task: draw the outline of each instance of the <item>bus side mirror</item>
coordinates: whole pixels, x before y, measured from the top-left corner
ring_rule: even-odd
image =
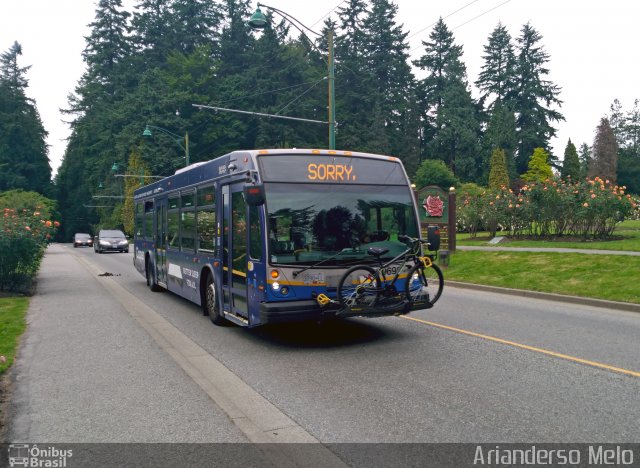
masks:
[[[427,249],[430,251],[438,251],[440,246],[440,231],[439,226],[427,226],[427,240],[429,244]]]
[[[264,186],[261,184],[257,184],[255,185],[245,185],[244,190],[244,195],[246,203],[251,206],[259,206],[265,203]]]

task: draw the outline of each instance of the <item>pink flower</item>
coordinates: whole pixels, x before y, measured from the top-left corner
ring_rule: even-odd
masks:
[[[593,199],[596,198],[596,194],[591,194],[591,198]]]
[[[586,201],[583,205],[583,207],[588,207],[589,205]]]

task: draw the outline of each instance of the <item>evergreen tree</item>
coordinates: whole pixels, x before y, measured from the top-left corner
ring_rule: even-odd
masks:
[[[526,173],[522,175],[522,179],[528,183],[537,182],[543,182],[553,177],[553,173],[550,165],[548,161],[549,157],[548,153],[542,148],[535,148],[533,153],[528,163],[528,169]]]
[[[437,158],[446,162],[455,175],[464,180],[477,180],[481,174],[478,145],[480,130],[477,108],[471,97],[466,78],[466,68],[461,60],[462,47],[454,44],[453,35],[441,18],[430,35],[430,42],[423,42],[425,54],[413,64],[428,72],[428,76],[417,84],[423,110],[422,117],[424,126],[422,131],[426,153],[431,158]]]
[[[586,177],[588,172],[588,168],[590,164],[591,158],[591,149],[587,143],[583,143],[580,147],[579,157],[580,165],[580,178]]]
[[[608,180],[615,184],[617,177],[617,155],[618,147],[615,136],[607,118],[603,116],[596,130],[593,147],[593,152],[588,171],[588,176],[591,178],[599,177],[604,180]]]
[[[386,140],[390,143],[387,154],[394,154],[413,167],[417,165],[418,149],[415,143],[418,134],[417,119],[413,118],[413,98],[414,78],[408,62],[408,52],[407,33],[403,32],[401,26],[396,24],[397,6],[388,0],[371,0],[371,9],[363,22],[365,36],[364,49],[364,58],[367,64],[367,68],[372,78],[370,94],[376,97],[376,114],[371,116],[379,121],[373,121],[372,129],[377,128],[386,134]],[[370,149],[376,152],[383,152],[381,148],[377,150],[375,146]]]
[[[623,141],[620,145],[617,175],[618,173],[618,184],[626,186],[629,191],[636,194],[640,194],[640,109],[639,102],[636,98],[633,108],[625,114],[624,121]]]
[[[566,181],[568,180],[574,182],[579,181],[581,172],[580,162],[576,147],[569,138],[564,154],[564,158],[561,173],[561,178]]]
[[[489,187],[499,189],[503,187],[509,187],[510,184],[506,161],[506,156],[504,150],[498,148],[493,150],[490,163],[489,182]]]
[[[51,172],[48,157],[48,148],[46,144],[47,133],[44,128],[34,101],[25,96],[28,85],[26,74],[30,67],[19,67],[19,57],[22,53],[22,47],[17,41],[9,49],[0,55],[0,191],[19,189],[38,192],[48,196],[51,188],[50,184]]]
[[[564,119],[561,113],[551,108],[552,104],[561,106],[562,102],[558,97],[560,93],[560,88],[544,78],[550,72],[546,67],[549,57],[540,44],[542,37],[531,25],[525,24],[521,31],[521,35],[517,38],[518,50],[516,65],[517,82],[513,95],[509,100],[512,104],[512,110],[516,113],[518,134],[517,170],[520,174],[526,170],[528,158],[537,147],[548,148],[549,140],[556,135],[556,130],[551,124]]]
[[[221,7],[216,1],[206,0],[173,0],[171,11],[176,30],[174,32],[177,42],[174,52],[179,52],[186,55],[192,54],[199,48],[204,46],[210,48],[219,43],[219,38],[223,13]]]
[[[125,83],[114,81],[118,74],[117,68],[125,58],[131,55],[132,47],[128,37],[130,30],[128,23],[129,13],[122,8],[122,0],[100,0],[96,9],[94,21],[89,25],[92,29],[90,35],[86,38],[87,44],[82,55],[88,69],[81,82],[82,88],[81,94],[85,96],[91,95],[94,89],[99,98],[112,99],[117,89]]]
[[[491,110],[497,105],[504,105],[509,106],[508,98],[512,97],[516,81],[515,70],[515,58],[514,49],[510,35],[505,26],[499,23],[489,37],[487,45],[484,46],[484,63],[480,73],[476,82],[476,86],[482,91],[481,102],[494,99],[485,106]]]
[[[376,105],[371,100],[370,88],[374,79],[370,74],[365,53],[365,38],[364,22],[367,12],[365,0],[348,0],[345,6],[338,9],[338,23],[325,22],[324,35],[330,29],[334,31],[335,73],[335,84],[336,118],[339,124],[336,138],[340,147],[356,150],[364,150],[368,139],[365,135],[369,134],[372,121],[370,111]]]
[[[132,19],[133,37],[133,41],[138,52],[142,53],[145,57],[147,62],[152,66],[162,63],[169,52],[178,49],[179,38],[176,35],[176,29],[171,9],[171,3],[164,0],[139,0],[135,7]]]
[[[494,150],[499,148],[504,151],[509,179],[513,180],[518,177],[515,166],[515,159],[514,157],[517,144],[515,116],[506,106],[500,103],[496,102],[492,110],[490,119],[486,129],[482,140],[483,152],[483,162],[482,166],[487,169],[483,175],[483,179],[487,181],[488,174],[489,162]]]

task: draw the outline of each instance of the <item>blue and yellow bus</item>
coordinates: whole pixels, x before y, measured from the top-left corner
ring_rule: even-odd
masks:
[[[383,260],[391,259],[406,248],[397,236],[420,237],[417,207],[409,180],[400,160],[394,157],[345,151],[290,149],[236,151],[206,162],[197,163],[177,171],[174,175],[135,190],[135,225],[134,264],[152,290],[166,289],[199,305],[216,325],[227,321],[250,327],[269,323],[323,319],[337,314],[336,300],[327,306],[319,304],[317,296],[335,298],[337,285],[345,271],[357,264],[369,262],[368,247],[379,247]]]

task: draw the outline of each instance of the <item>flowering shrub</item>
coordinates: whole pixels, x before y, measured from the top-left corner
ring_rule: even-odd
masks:
[[[0,290],[9,290],[23,292],[30,292],[32,281],[38,270],[47,243],[53,236],[59,225],[58,221],[45,220],[40,211],[35,211],[24,209],[18,211],[8,208],[4,208],[0,217]]]
[[[625,192],[626,188],[617,186],[599,178],[587,179],[574,183],[552,180],[523,186],[518,194],[504,187],[499,190],[487,190],[477,195],[463,195],[458,203],[460,216],[459,227],[468,229],[473,235],[480,227],[489,231],[493,237],[499,228],[514,237],[523,236],[544,237],[565,235],[598,238],[611,236],[617,223],[637,215],[639,209],[638,202]],[[467,227],[473,225],[473,230]],[[476,213],[467,213],[472,210]]]

